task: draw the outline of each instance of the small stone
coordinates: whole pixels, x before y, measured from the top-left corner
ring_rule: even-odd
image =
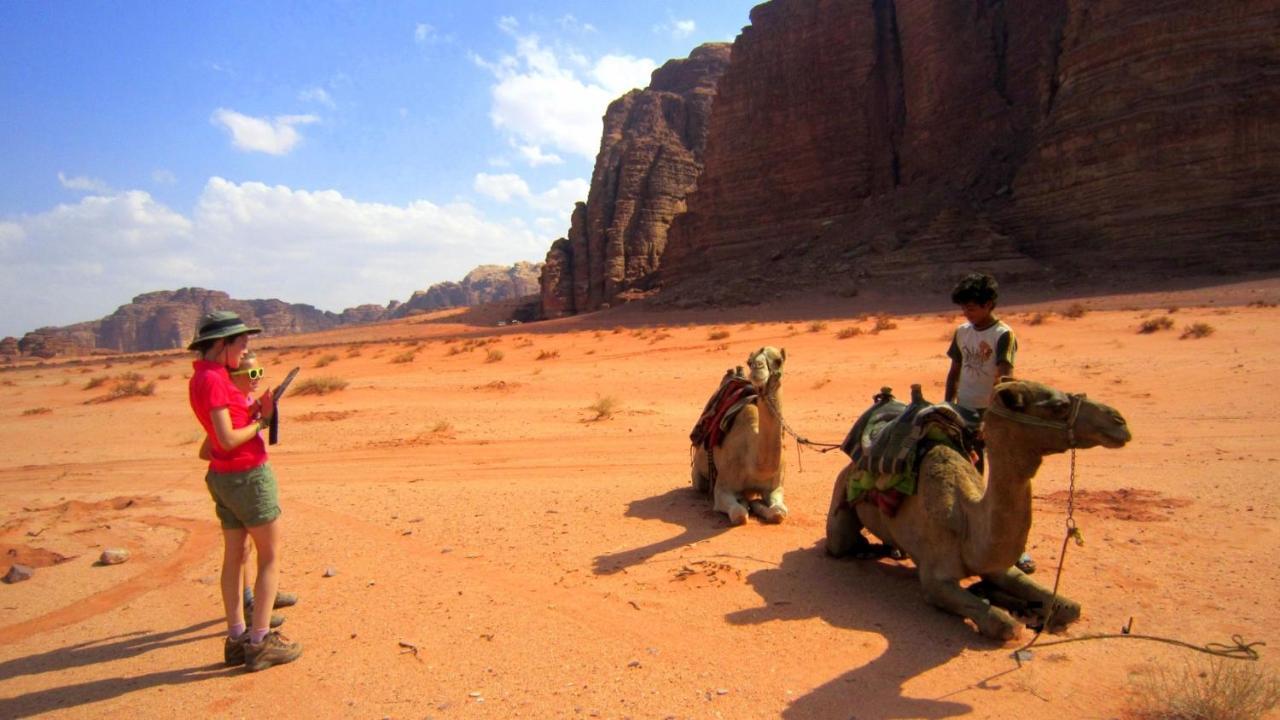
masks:
[[[130,554],[127,549],[119,548],[108,548],[103,551],[98,562],[103,565],[112,565],[121,564],[129,560]]]
[[[337,574],[337,570],[332,567],[326,567],[323,572],[322,577],[326,577],[326,578],[335,576]]]
[[[482,697],[482,693],[479,691],[472,691],[469,693],[469,697],[474,698],[478,698]]]
[[[642,666],[639,660],[633,660],[628,663],[627,668],[638,668]]]
[[[716,694],[721,696],[729,694],[729,690],[724,688],[719,688],[716,690]]]
[[[34,569],[30,566],[19,564],[13,564],[3,578],[4,583],[11,584],[31,579],[34,574]]]

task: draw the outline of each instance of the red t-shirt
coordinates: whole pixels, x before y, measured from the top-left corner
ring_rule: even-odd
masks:
[[[211,458],[209,468],[216,472],[242,472],[267,462],[267,454],[265,444],[259,435],[229,451],[221,448],[212,424],[211,413],[214,409],[226,407],[229,411],[233,429],[242,428],[255,422],[251,414],[251,403],[246,402],[246,397],[232,382],[225,367],[221,364],[197,359],[193,364],[194,371],[189,383],[189,401],[194,413],[210,439]]]

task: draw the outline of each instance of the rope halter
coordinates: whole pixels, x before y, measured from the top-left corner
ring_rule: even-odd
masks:
[[[1016,412],[1005,407],[1001,404],[993,404],[987,408],[987,414],[995,415],[1021,424],[1060,430],[1066,433],[1068,448],[1076,448],[1075,428],[1082,403],[1087,397],[1085,393],[1068,393],[1071,404],[1069,416],[1066,422],[1043,419],[1023,412]]]

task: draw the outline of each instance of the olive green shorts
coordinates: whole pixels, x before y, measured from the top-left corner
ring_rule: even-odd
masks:
[[[269,523],[280,516],[277,482],[269,464],[265,463],[244,472],[221,473],[210,470],[206,476],[206,484],[215,504],[215,510],[223,529],[233,529],[259,526]]]

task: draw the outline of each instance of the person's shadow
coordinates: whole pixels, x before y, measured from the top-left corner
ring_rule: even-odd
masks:
[[[732,528],[726,516],[713,510],[710,499],[689,486],[670,490],[662,494],[629,502],[625,516],[648,520],[659,520],[684,526],[684,530],[671,538],[617,553],[599,555],[595,558],[593,572],[598,575],[610,575],[642,563],[656,555],[716,536]]]
[[[132,657],[157,649],[220,637],[222,632],[195,634],[223,622],[219,618],[171,631],[149,632],[139,631],[77,644],[35,655],[11,659],[0,664],[0,679],[54,672]],[[217,662],[129,677],[116,677],[50,688],[12,697],[0,698],[0,718],[20,718],[92,703],[160,685],[175,685],[223,675],[238,670]]]
[[[925,602],[913,567],[889,561],[837,560],[826,555],[823,540],[811,547],[787,552],[777,567],[754,571],[747,579],[763,599],[763,606],[731,613],[725,617],[730,624],[750,625],[772,621],[818,617],[836,627],[883,635],[888,647],[881,655],[795,700],[781,715],[796,719],[829,718],[871,720],[906,718],[946,718],[971,713],[971,705],[945,700],[904,697],[902,687],[910,680],[957,657],[965,648],[998,649],[1000,645],[984,639],[960,619],[937,610]]]

